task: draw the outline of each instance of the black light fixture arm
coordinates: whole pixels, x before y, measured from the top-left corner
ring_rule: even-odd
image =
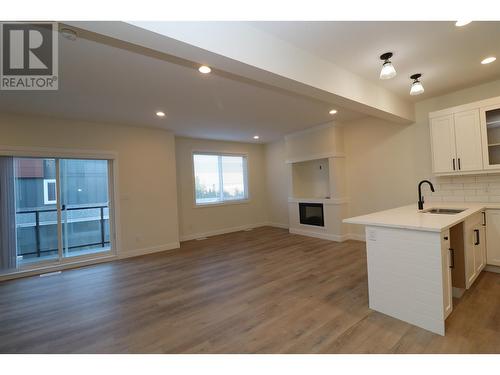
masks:
[[[413,81],[418,82],[422,75],[421,73],[416,73],[418,74],[414,74],[410,76],[410,79],[415,80]]]
[[[381,55],[380,54],[380,59],[384,61],[384,62],[388,62],[389,59],[392,58],[393,54],[392,52],[387,52],[385,53]]]

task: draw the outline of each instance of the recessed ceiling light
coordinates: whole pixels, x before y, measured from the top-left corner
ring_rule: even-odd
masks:
[[[254,135],[256,136],[253,136],[253,139],[259,140],[257,139],[261,138],[257,135]]]
[[[423,93],[424,92],[424,88],[422,84],[419,79],[422,75],[422,74],[418,73],[420,74],[414,74],[410,77],[413,81],[413,82],[410,89],[410,95],[414,96],[415,95],[419,95]]]
[[[337,113],[338,111],[334,109],[331,109],[329,112],[329,114],[333,115]]]
[[[207,74],[211,72],[211,68],[205,65],[203,65],[198,68],[199,72],[203,74]]]
[[[392,59],[393,54],[392,52],[388,52],[381,55],[380,59],[384,61],[380,74],[379,78],[383,80],[392,78],[396,76],[396,71],[390,60],[391,57]]]
[[[461,21],[456,21],[455,25],[458,27],[461,27],[466,25],[472,22],[473,21],[463,20],[459,20]]]
[[[156,114],[158,117],[165,117],[166,114],[162,111],[157,111]]]
[[[484,59],[481,62],[481,64],[489,64],[495,61],[496,59],[496,57],[488,57]]]

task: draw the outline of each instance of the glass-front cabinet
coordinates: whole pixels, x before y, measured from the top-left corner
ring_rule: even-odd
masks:
[[[500,103],[496,105],[481,108],[482,137],[483,139],[483,153],[484,169],[500,169]]]

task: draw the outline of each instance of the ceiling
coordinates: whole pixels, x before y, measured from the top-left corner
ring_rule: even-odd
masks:
[[[456,27],[454,22],[449,21],[429,22],[388,21],[384,22],[352,21],[322,22],[251,22],[252,26],[264,31],[376,83],[410,100],[417,101],[500,78],[500,22],[473,22],[463,27]],[[382,81],[378,78],[381,66],[380,55],[389,51],[394,53],[393,62],[398,74],[394,79]],[[410,76],[414,73],[423,73],[422,81],[425,88],[425,94],[413,97],[409,95]],[[495,56],[499,59],[490,65],[480,65],[481,60],[489,56]]]
[[[220,72],[213,72],[208,75],[201,75],[194,66],[175,59],[153,57],[83,38],[73,41],[59,37],[59,59],[60,71],[59,90],[51,92],[33,91],[0,91],[0,111],[40,114],[72,119],[159,127],[174,131],[176,135],[212,139],[252,142],[266,142],[278,139],[286,134],[336,119],[343,122],[364,116],[341,108],[336,116],[327,113],[332,108],[330,104]],[[166,112],[166,118],[159,118],[154,114],[160,110]],[[259,141],[252,140],[254,135],[260,135]]]
[[[328,114],[332,104],[219,71],[204,76],[198,72],[195,63],[160,54],[150,54],[110,42],[103,38],[92,38],[85,34],[74,41],[59,37],[60,89],[54,92],[0,91],[0,111],[39,114],[81,120],[159,127],[174,131],[176,135],[201,138],[250,142],[267,142],[278,139],[284,135],[332,120],[347,121],[363,117],[363,114],[338,107],[339,113],[334,116]],[[363,77],[396,93],[404,99],[416,101],[492,80],[500,77],[500,22],[475,22],[458,29],[453,22],[344,22],[250,22],[255,27]],[[386,51],[394,52],[393,62],[399,75],[385,82],[378,79],[381,63],[377,56]],[[412,97],[408,94],[410,82],[409,76],[414,73],[423,73],[422,81],[426,90],[423,95]],[[497,56],[499,60],[489,65],[481,65],[480,60],[491,55]],[[154,113],[159,110],[166,112],[166,118],[158,118]],[[252,140],[254,135],[260,135],[259,141]]]

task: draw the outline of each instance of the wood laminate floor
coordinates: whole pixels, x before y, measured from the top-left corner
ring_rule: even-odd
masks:
[[[246,232],[240,232],[213,237],[203,241],[183,242],[182,249],[66,271],[59,275],[44,278],[32,277],[0,283],[0,352],[5,353],[481,353],[500,353],[500,274],[483,272],[471,290],[455,303],[455,309],[447,321],[446,336],[442,337],[374,311],[368,308],[365,243],[354,241],[340,243],[289,234],[286,230],[265,227]]]

